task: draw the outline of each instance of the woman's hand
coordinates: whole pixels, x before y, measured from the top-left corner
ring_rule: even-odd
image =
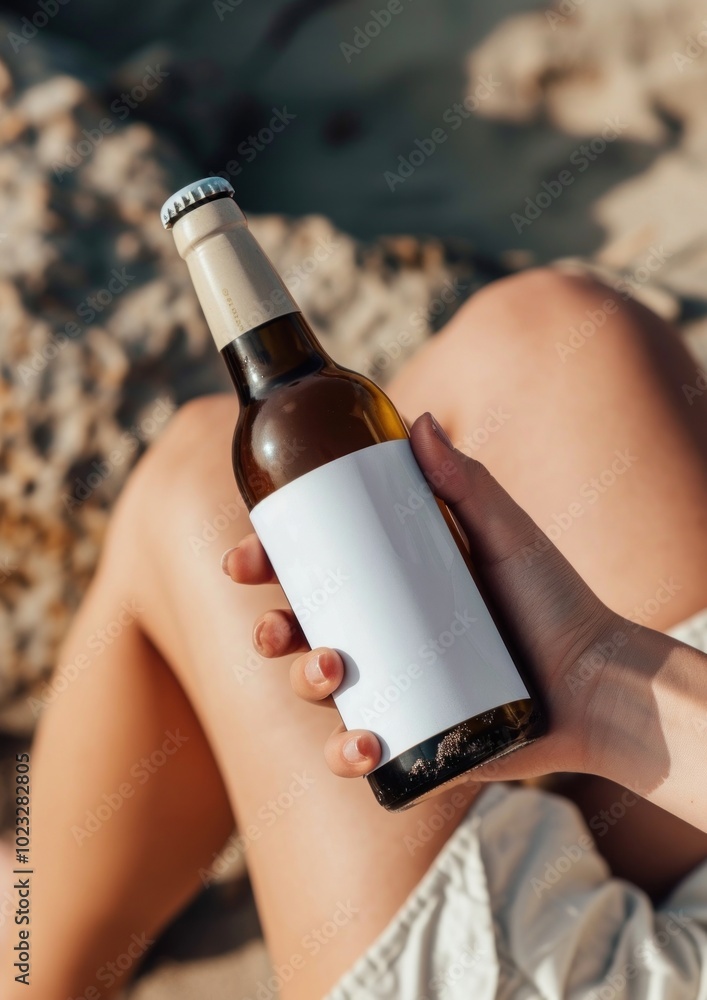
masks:
[[[474,564],[512,632],[546,708],[550,725],[548,736],[514,754],[476,770],[479,777],[518,778],[561,770],[595,770],[593,742],[586,723],[599,693],[603,693],[602,677],[617,648],[621,648],[638,628],[611,612],[594,594],[544,534],[480,463],[453,449],[447,437],[431,416],[426,414],[414,423],[411,433],[414,454],[429,482],[435,482],[435,493],[447,503],[468,538]],[[331,696],[343,679],[344,668],[340,656],[331,649],[310,650],[291,609],[270,611],[255,624],[254,645],[263,656],[274,657],[299,652],[291,667],[291,684],[297,695],[310,702],[333,706]],[[350,777],[364,775],[377,765],[381,749],[375,736],[367,731],[347,731],[339,724],[324,748],[327,762],[333,773]],[[224,555],[224,569],[236,582],[253,584],[277,582],[272,568],[255,534]]]

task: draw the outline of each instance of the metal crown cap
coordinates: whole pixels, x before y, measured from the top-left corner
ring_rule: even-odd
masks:
[[[207,201],[218,195],[227,195],[234,198],[235,192],[230,183],[222,177],[212,176],[195,181],[181,188],[167,199],[162,207],[160,214],[164,229],[170,229],[173,225],[185,212],[201,202]]]

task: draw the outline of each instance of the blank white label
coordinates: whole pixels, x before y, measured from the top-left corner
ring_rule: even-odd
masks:
[[[383,747],[382,763],[457,724],[489,710],[529,696],[412,453],[409,440],[394,440],[359,450],[303,475],[260,502],[249,516],[311,647],[330,646],[340,651],[346,666],[346,679],[334,698],[347,729],[365,728],[376,733]]]

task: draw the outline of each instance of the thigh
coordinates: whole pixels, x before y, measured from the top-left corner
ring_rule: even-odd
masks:
[[[220,554],[250,529],[230,473],[230,435],[236,417],[235,403],[223,397],[188,407],[152,461],[142,464],[121,516],[139,527],[136,546],[123,553],[125,587],[143,597],[146,632],[174,668],[208,736],[230,795],[274,964],[298,968],[289,989],[290,997],[319,995],[351,964],[389,920],[460,820],[464,808],[451,808],[451,819],[440,823],[440,807],[451,791],[398,816],[379,808],[364,780],[349,784],[328,774],[321,748],[337,717],[331,710],[298,703],[287,686],[287,661],[266,664],[253,654],[249,636],[254,618],[264,610],[284,603],[280,589],[235,587],[219,570]],[[695,383],[696,368],[669,331],[651,314],[624,303],[605,318],[600,334],[564,359],[558,349],[588,310],[596,315],[609,295],[594,285],[541,272],[499,283],[476,297],[403,371],[389,390],[408,419],[431,408],[460,446],[481,459],[550,534],[605,601],[623,613],[640,615],[655,627],[666,627],[707,603],[701,568],[707,549],[702,528],[707,491],[702,397],[689,406],[680,386]]]
[[[471,300],[445,329],[416,355],[389,388],[394,401],[409,418],[429,408],[437,414],[459,448],[485,463],[610,607],[643,625],[664,631],[707,606],[707,396],[703,374],[671,328],[654,314],[599,284],[543,269],[494,283]],[[663,895],[707,856],[707,836],[641,799],[601,840],[600,847],[615,875],[629,879],[657,897]],[[560,789],[578,805],[589,822],[621,806],[623,789],[594,776],[571,776]]]
[[[239,825],[236,846],[248,864],[272,961],[284,976],[295,973],[283,992],[287,998],[321,996],[386,925],[461,819],[474,793],[474,785],[461,785],[403,814],[388,814],[377,803],[364,779],[347,782],[330,774],[323,760],[323,743],[339,719],[333,709],[301,703],[288,686],[289,657],[275,662],[261,660],[253,651],[250,639],[254,620],[262,611],[286,604],[279,587],[248,588],[235,585],[220,572],[220,554],[251,530],[230,471],[230,439],[237,411],[232,399],[216,397],[188,406],[174,421],[153,454],[139,467],[122,500],[110,542],[109,560],[121,579],[120,586],[145,608],[140,624],[174,670],[207,734]],[[134,544],[125,545],[126,529],[133,534]]]
[[[495,282],[468,302],[445,329],[417,354],[389,388],[392,398],[409,419],[428,408],[437,414],[457,446],[485,463],[502,484],[531,515],[608,605],[622,614],[657,629],[665,629],[707,606],[707,530],[707,397],[703,374],[671,328],[654,314],[598,283],[542,269]]]

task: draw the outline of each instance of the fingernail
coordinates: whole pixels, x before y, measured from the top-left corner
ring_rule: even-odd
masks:
[[[221,568],[224,574],[231,576],[228,569],[228,560],[231,553],[236,549],[232,547],[224,552],[221,558]]]
[[[366,755],[361,752],[358,745],[359,743],[359,738],[355,737],[347,741],[344,745],[342,751],[344,759],[351,763],[360,763],[366,759]]]
[[[262,633],[266,623],[264,619],[256,623],[253,633],[253,644],[258,652],[265,652],[265,650],[261,640]]]
[[[326,679],[321,667],[320,659],[320,655],[309,658],[305,664],[304,672],[306,679],[312,684],[317,685],[322,684]]]
[[[433,430],[443,444],[449,448],[454,448],[451,440],[432,414],[430,414],[431,421]]]

